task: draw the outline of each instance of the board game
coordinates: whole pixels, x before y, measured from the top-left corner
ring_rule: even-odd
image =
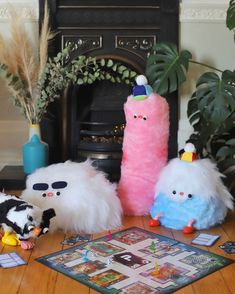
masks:
[[[107,236],[100,238],[60,251],[38,258],[37,261],[74,279],[102,293],[129,293],[171,293],[223,267],[233,263],[233,260],[209,252],[145,230],[137,227],[132,227],[125,230],[119,231],[112,234],[107,239]]]

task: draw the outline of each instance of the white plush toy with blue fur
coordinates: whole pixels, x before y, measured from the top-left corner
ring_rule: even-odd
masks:
[[[184,233],[191,233],[196,229],[206,229],[223,222],[228,210],[233,208],[233,200],[232,196],[224,185],[221,179],[222,174],[219,173],[215,164],[210,159],[196,159],[195,146],[189,142],[185,147],[184,152],[180,158],[176,158],[170,161],[162,170],[159,180],[156,185],[156,192],[154,202],[150,210],[150,214],[152,218],[150,222],[150,226],[156,226],[161,224],[166,227],[184,231]]]
[[[51,220],[51,229],[61,229],[64,231],[91,233],[100,232],[104,230],[110,230],[121,226],[122,210],[119,198],[117,197],[116,184],[108,182],[103,172],[98,171],[94,168],[89,160],[81,163],[67,161],[64,163],[60,163],[41,168],[37,170],[32,174],[28,176],[26,183],[26,188],[23,192],[21,198],[38,206],[42,209],[54,208],[57,217]]]

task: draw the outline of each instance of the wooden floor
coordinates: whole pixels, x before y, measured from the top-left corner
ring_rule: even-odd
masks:
[[[0,269],[0,293],[3,294],[33,294],[55,293],[80,294],[92,294],[99,293],[94,290],[89,288],[78,282],[43,265],[34,260],[37,258],[68,247],[61,245],[61,241],[65,238],[65,234],[60,232],[48,234],[39,238],[33,250],[25,251],[19,247],[4,246],[0,241],[0,247],[1,253],[16,252],[27,261],[27,265],[9,269]],[[235,263],[228,266],[193,283],[174,293],[183,294],[190,294],[194,293],[211,294],[235,293]],[[230,213],[223,225],[214,228],[203,232],[218,234],[222,237],[211,247],[198,246],[198,247],[235,260],[235,254],[225,254],[218,246],[226,241],[231,240],[235,241],[235,213]],[[148,226],[149,217],[124,217],[123,224],[125,228],[133,226],[137,226],[174,239],[190,244],[192,239],[197,233],[189,235],[185,235],[178,231],[169,230],[162,227],[152,228]],[[94,234],[93,238],[101,237],[105,234]]]

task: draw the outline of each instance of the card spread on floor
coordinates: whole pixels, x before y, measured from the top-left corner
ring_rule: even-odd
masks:
[[[10,252],[12,253],[0,254],[0,266],[4,268],[9,268],[18,266],[28,264],[15,252]]]
[[[218,235],[214,235],[203,233],[199,234],[195,239],[192,240],[193,245],[194,244],[206,246],[211,246],[221,237]]]

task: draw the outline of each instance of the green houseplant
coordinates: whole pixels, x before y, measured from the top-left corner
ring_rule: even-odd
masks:
[[[187,114],[194,131],[189,140],[195,144],[201,157],[209,157],[216,162],[220,171],[226,175],[225,181],[230,190],[235,195],[235,94],[235,71],[217,69],[207,64],[201,63],[192,59],[192,54],[186,50],[179,51],[175,44],[163,43],[159,43],[153,47],[146,66],[146,75],[155,91],[163,95],[175,91],[186,80],[188,68],[190,63],[195,63],[207,67],[209,71],[200,76],[196,84],[196,88],[191,97],[188,103]],[[231,0],[227,12],[226,25],[232,31],[235,27],[235,0]]]
[[[37,156],[28,156],[28,150],[33,150],[32,146],[36,143],[43,145],[40,139],[40,123],[48,109],[48,105],[56,99],[62,97],[64,91],[71,83],[80,85],[85,84],[90,84],[98,80],[108,80],[115,83],[123,83],[130,84],[138,74],[119,62],[108,59],[99,59],[87,56],[79,56],[70,61],[70,53],[73,49],[73,44],[70,44],[60,52],[53,58],[48,58],[48,42],[56,35],[49,29],[49,14],[47,6],[47,2],[45,2],[44,17],[41,29],[39,44],[39,49],[35,48],[37,41],[30,38],[22,18],[13,7],[10,7],[10,26],[11,30],[10,38],[5,38],[0,32],[0,76],[5,79],[7,85],[14,105],[16,106],[29,122],[29,142],[23,145],[23,163],[25,172],[30,173],[37,167],[46,166],[48,149],[43,148],[42,160],[38,163],[30,164],[39,157],[36,150]]]
[[[0,33],[0,75],[5,79],[14,104],[24,115],[31,124],[38,124],[47,110],[48,104],[61,97],[63,91],[70,83],[79,84],[90,84],[98,80],[108,80],[119,83],[130,83],[134,80],[136,73],[120,63],[109,59],[99,59],[83,56],[79,56],[70,62],[66,62],[73,47],[72,43],[53,58],[49,58],[47,53],[48,43],[54,36],[49,27],[49,15],[46,3],[45,12],[39,42],[39,50],[36,49],[34,44],[38,41],[30,39],[24,25],[23,18],[11,7],[10,11],[11,13],[10,23],[11,29],[11,37],[7,39]]]

